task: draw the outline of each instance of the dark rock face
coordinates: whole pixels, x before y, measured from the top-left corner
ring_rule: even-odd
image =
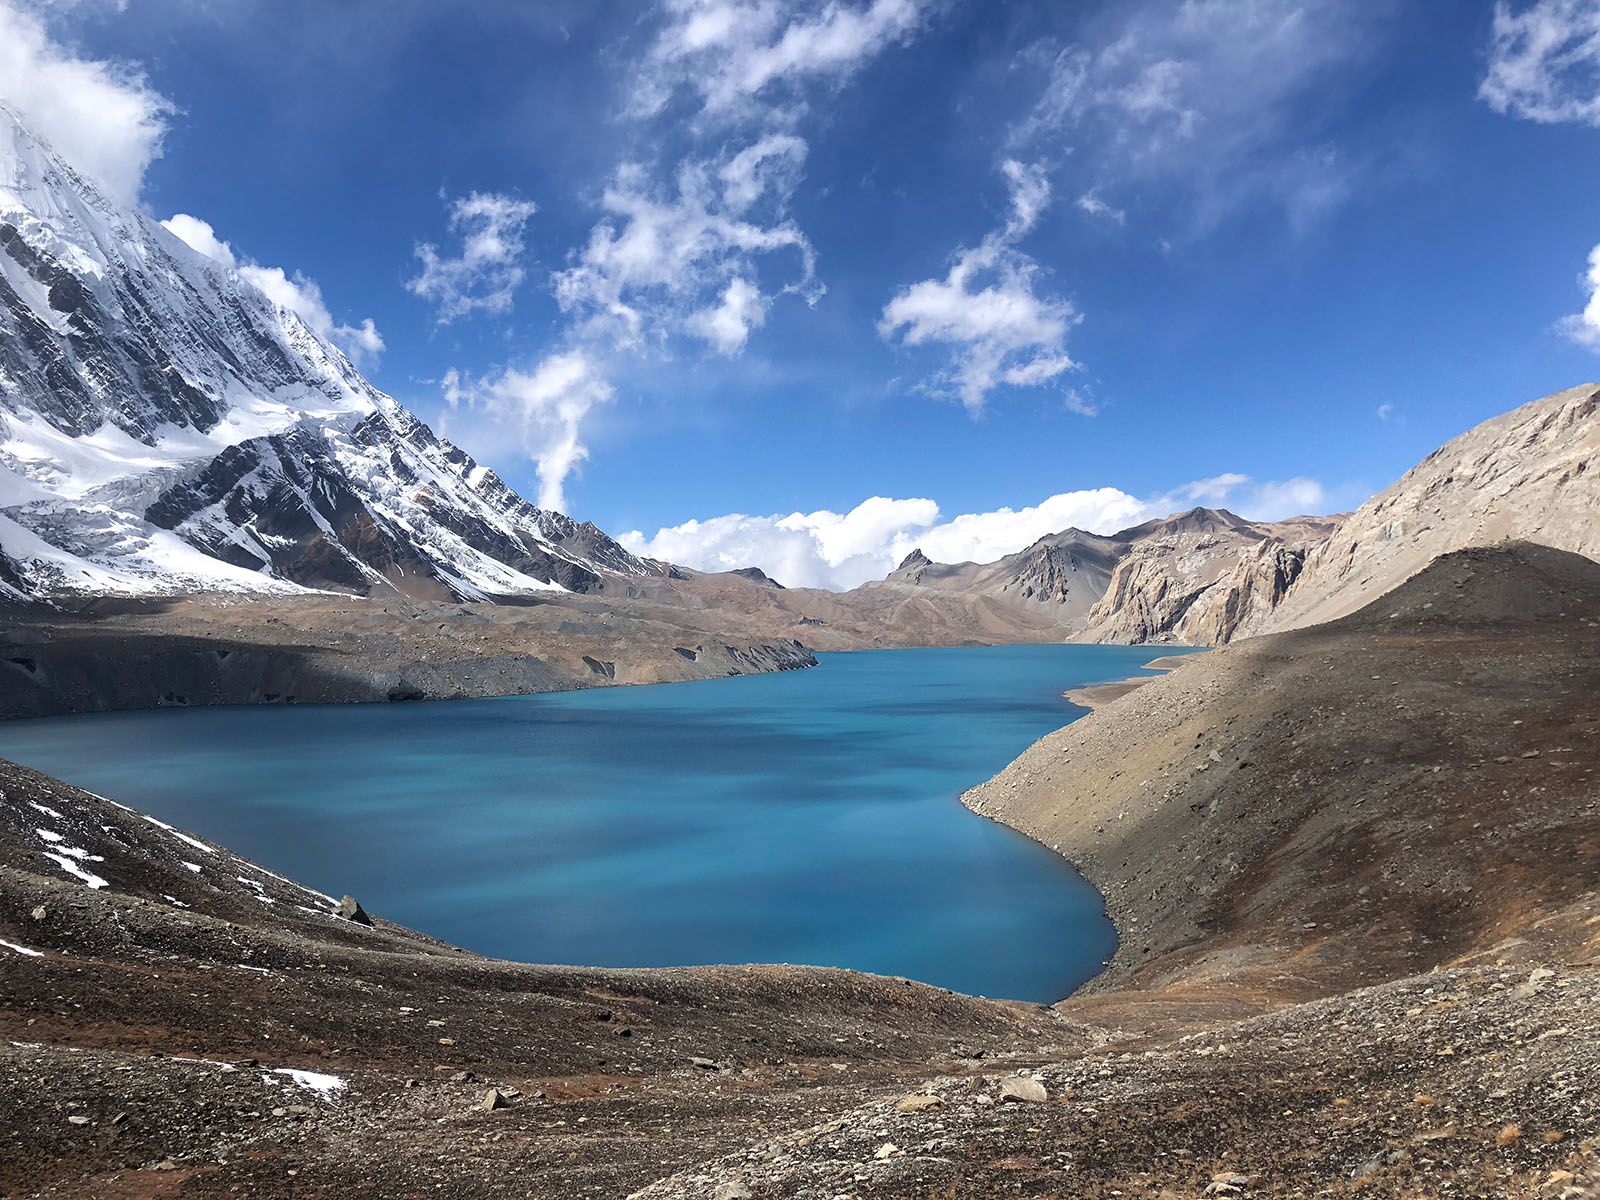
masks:
[[[374,924],[370,917],[355,898],[347,894],[343,896],[335,911],[336,915],[346,920],[370,927]]]
[[[734,569],[731,573],[756,583],[766,585],[778,590],[785,590],[783,585],[770,577],[762,569],[755,567]]]

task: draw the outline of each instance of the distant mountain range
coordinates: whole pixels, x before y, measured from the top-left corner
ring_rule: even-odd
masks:
[[[1198,508],[1105,536],[1072,529],[1049,535],[1024,550],[989,564],[937,565],[916,550],[882,582],[868,587],[925,589],[981,596],[1047,616],[1081,641],[1214,643],[1228,640],[1240,625],[1275,607],[1298,577],[1307,554],[1336,531],[1342,518],[1299,517],[1276,523],[1251,522],[1225,510]]]

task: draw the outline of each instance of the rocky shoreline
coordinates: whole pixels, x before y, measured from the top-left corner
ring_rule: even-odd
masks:
[[[1092,710],[1103,706],[1132,692],[1156,676],[1144,675],[1068,689],[1061,694],[1074,705]],[[1186,656],[1178,655],[1168,655],[1153,660],[1143,665],[1142,671],[1170,672],[1182,664]]]
[[[606,602],[574,596],[528,605],[416,602],[326,595],[282,598],[189,597],[160,601],[101,602],[77,613],[34,606],[0,611],[0,719],[130,709],[226,704],[353,703],[490,697],[630,684],[685,681],[813,667],[817,660],[801,642],[720,632],[630,613]]]

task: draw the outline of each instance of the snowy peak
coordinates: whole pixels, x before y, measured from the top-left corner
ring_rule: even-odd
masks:
[[[159,594],[217,589],[277,592],[314,588],[479,600],[556,589],[602,591],[609,576],[663,575],[662,565],[635,557],[599,530],[529,505],[506,484],[366,381],[342,353],[224,264],[197,252],[156,222],[119,208],[0,105],[0,590],[45,597],[60,593]]]

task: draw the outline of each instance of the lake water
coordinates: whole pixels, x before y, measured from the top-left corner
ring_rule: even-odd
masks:
[[[1036,739],[1084,713],[1061,698],[1063,688],[1129,676],[1154,653],[1146,647],[1031,646],[828,654],[814,670],[695,683],[424,704],[189,709],[0,723],[0,755],[140,808],[335,896],[351,892],[372,912],[482,953],[518,961],[620,966],[772,961],[830,965],[911,977],[970,993],[1052,1002],[1096,973],[1116,943],[1096,892],[1052,852],[959,806],[959,793],[996,773]]]

